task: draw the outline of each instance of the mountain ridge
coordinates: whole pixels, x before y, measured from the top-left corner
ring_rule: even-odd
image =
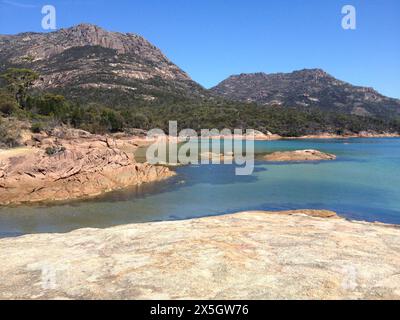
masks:
[[[148,129],[159,128],[168,130],[168,120],[177,120],[181,128],[193,128],[197,130],[204,128],[253,128],[262,132],[272,132],[285,136],[294,136],[329,133],[334,134],[357,134],[362,131],[381,133],[400,132],[400,101],[383,96],[372,88],[358,87],[337,79],[320,69],[303,69],[288,73],[266,74],[262,73],[233,75],[209,91],[192,80],[189,75],[172,62],[156,47],[142,37],[131,33],[109,32],[95,25],[80,24],[72,27],[48,33],[25,33],[0,36],[0,74],[10,68],[23,68],[35,70],[41,77],[29,91],[25,102],[15,101],[5,87],[0,89],[0,115],[15,115],[35,120],[37,129],[44,125],[51,127],[53,123],[61,123],[92,132],[117,132],[132,128]]]
[[[400,100],[384,96],[372,88],[352,85],[348,82],[337,79],[320,68],[296,70],[288,73],[244,73],[232,75],[208,90],[190,78],[188,74],[166,57],[161,50],[139,35],[106,30],[94,24],[82,23],[74,26],[47,33],[26,32],[15,35],[0,35],[0,73],[11,67],[21,67],[33,69],[40,74],[40,80],[35,83],[35,89],[53,91],[64,95],[70,99],[85,103],[92,102],[115,106],[132,106],[144,103],[162,103],[165,99],[172,102],[182,100],[209,100],[222,99],[271,106],[289,107],[301,109],[312,107],[323,110],[357,115],[389,118],[400,116]]]
[[[386,97],[371,87],[356,86],[345,81],[337,79],[323,70],[318,68],[314,69],[302,69],[287,73],[274,73],[268,74],[263,72],[251,73],[243,73],[236,75],[231,75],[209,90],[215,94],[236,101],[256,103],[271,106],[296,107],[300,108],[309,107],[319,108],[328,111],[339,111],[345,113],[363,116],[381,116],[383,111],[386,117],[400,115],[400,99]]]
[[[47,33],[23,33],[16,35],[6,35],[0,36],[0,71],[4,71],[9,67],[28,67],[40,73],[41,81],[36,82],[35,87],[41,89],[54,89],[72,98],[79,98],[80,90],[94,91],[117,90],[125,96],[125,100],[155,100],[157,95],[171,95],[191,97],[202,97],[207,95],[206,90],[200,85],[192,80],[186,73],[173,63],[155,46],[141,36],[131,33],[124,33],[107,31],[95,25],[89,24],[80,24],[75,26]],[[117,102],[108,100],[106,94],[99,94],[102,102]],[[91,94],[91,99],[96,100],[96,94]]]

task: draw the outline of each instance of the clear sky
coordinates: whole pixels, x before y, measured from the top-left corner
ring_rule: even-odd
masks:
[[[87,0],[49,0],[45,1],[23,0],[0,0],[0,34],[9,34],[28,31],[41,31],[41,7],[46,4],[55,5],[57,12],[57,28],[68,27],[82,22],[93,23],[112,31],[131,32],[140,34],[157,46],[175,63],[187,72],[196,81],[209,88],[232,74],[252,72],[288,72],[304,68],[321,68],[338,78],[354,84],[373,87],[385,95],[400,98],[400,0],[192,0]],[[342,16],[341,9],[346,3],[356,7],[357,30],[344,30],[341,25]]]

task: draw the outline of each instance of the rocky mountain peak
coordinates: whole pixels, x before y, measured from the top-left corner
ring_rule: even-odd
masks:
[[[155,61],[159,59],[168,60],[161,51],[141,36],[131,33],[121,33],[108,31],[96,25],[83,23],[72,27],[58,30],[54,32],[46,33],[26,33],[6,37],[7,45],[16,46],[19,50],[13,53],[13,62],[20,62],[25,56],[30,56],[35,60],[40,60],[47,59],[64,51],[74,47],[95,46],[116,50],[118,54],[136,54],[140,55],[144,58]],[[6,47],[1,50],[7,51]]]
[[[319,76],[330,76],[327,72],[322,69],[318,68],[314,68],[308,69],[306,68],[304,69],[293,71],[293,74],[311,74]]]
[[[135,52],[141,48],[156,51],[162,55],[160,51],[141,36],[131,33],[124,33],[108,31],[96,25],[83,23],[67,29],[62,29],[59,31],[66,40],[70,42],[70,46],[90,45],[95,46],[100,46],[116,50],[122,54],[130,52]]]
[[[69,28],[66,29],[69,30],[86,30],[93,31],[100,30],[104,30],[104,29],[94,24],[88,23],[82,23],[78,24]]]
[[[10,67],[23,67],[33,69],[40,74],[41,80],[36,83],[36,88],[49,89],[56,89],[66,96],[79,99],[82,95],[82,90],[86,89],[93,92],[93,100],[99,99],[103,102],[114,103],[121,92],[127,95],[125,104],[135,99],[156,100],[155,95],[175,94],[179,96],[203,96],[205,91],[201,86],[192,81],[188,75],[173,63],[156,47],[144,38],[136,34],[108,31],[96,25],[83,23],[78,25],[48,33],[28,33],[0,37],[0,72]],[[96,90],[105,93],[103,97],[93,91]]]

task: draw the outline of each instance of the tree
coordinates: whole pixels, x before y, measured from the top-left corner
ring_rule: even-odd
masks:
[[[8,116],[12,115],[15,111],[17,111],[19,107],[12,95],[8,92],[0,89],[0,114],[4,114],[4,115]]]
[[[30,69],[26,69],[10,68],[3,74],[1,76],[7,83],[7,89],[14,95],[16,100],[20,106],[24,107],[27,91],[39,77],[38,73]]]
[[[108,131],[115,132],[123,131],[124,121],[124,120],[120,113],[111,109],[106,108],[101,112],[101,117],[100,124],[105,127]]]
[[[37,102],[37,105],[38,113],[42,115],[46,115],[47,116],[52,115],[59,119],[61,119],[65,118],[66,114],[68,111],[68,107],[64,96],[47,93],[39,98]]]

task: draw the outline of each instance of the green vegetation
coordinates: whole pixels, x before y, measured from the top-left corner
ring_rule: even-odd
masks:
[[[32,86],[33,82],[39,78],[39,75],[35,72],[29,69],[24,69],[10,68],[3,74],[1,76],[6,82],[6,86],[9,92],[13,94],[15,98],[19,105],[24,106],[26,100],[27,90]]]
[[[56,155],[65,151],[66,150],[65,147],[47,147],[45,151],[47,155],[51,156]]]
[[[0,148],[9,148],[18,146],[19,134],[19,133],[13,122],[8,120],[9,119],[4,119],[0,117]]]
[[[9,116],[16,113],[18,111],[19,107],[19,106],[15,99],[8,91],[4,90],[0,90],[0,113],[1,113],[6,116]]]
[[[117,98],[112,107],[93,102],[99,100],[88,98],[98,96],[95,91],[86,91],[82,88],[80,94],[86,100],[68,100],[58,92],[39,92],[31,89],[32,83],[39,76],[34,72],[27,69],[10,69],[1,76],[4,80],[0,92],[0,114],[4,117],[28,120],[32,123],[32,131],[37,132],[61,124],[68,125],[95,133],[118,132],[128,128],[138,128],[147,130],[153,128],[160,128],[168,132],[168,120],[177,120],[180,129],[191,128],[198,130],[205,128],[215,128],[219,129],[228,128],[254,129],[263,132],[269,131],[284,136],[296,136],[326,132],[338,134],[351,133],[357,133],[361,131],[392,132],[400,132],[400,119],[394,119],[390,120],[320,111],[320,109],[304,108],[300,110],[292,108],[271,107],[227,101],[219,99],[191,99],[184,96],[154,94],[155,99],[149,101],[137,99],[131,99],[131,107],[119,104]],[[7,138],[2,142],[11,145],[10,138],[5,132],[6,128],[0,124],[0,134]],[[113,90],[109,90],[110,96],[118,97],[118,93]],[[128,99],[120,90],[120,99]]]

